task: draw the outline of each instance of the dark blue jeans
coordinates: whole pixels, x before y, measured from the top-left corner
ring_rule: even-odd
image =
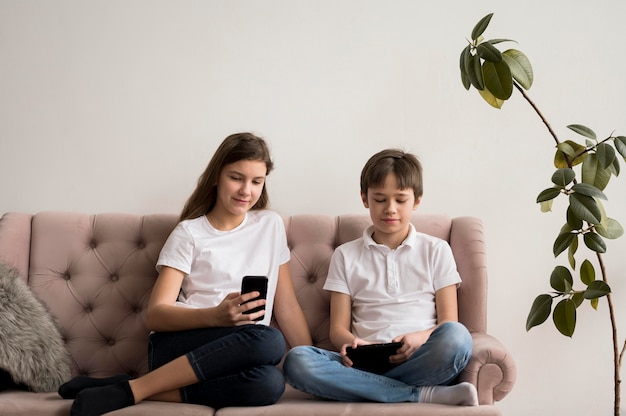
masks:
[[[282,333],[274,328],[263,325],[245,325],[236,327],[210,328],[171,332],[159,332],[151,334],[149,342],[149,367],[151,371],[183,355],[187,356],[196,375],[200,382],[180,389],[181,397],[184,402],[209,406],[217,409],[228,406],[256,406],[274,404],[284,392],[285,382],[282,372],[275,367],[283,357],[286,347]]]

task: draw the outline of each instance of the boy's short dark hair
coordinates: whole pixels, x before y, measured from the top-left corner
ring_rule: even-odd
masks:
[[[401,189],[413,188],[416,201],[423,193],[422,166],[416,156],[398,149],[386,149],[377,153],[370,158],[365,165],[361,173],[360,187],[363,195],[367,195],[369,188],[382,185],[389,173],[393,173],[396,177]]]

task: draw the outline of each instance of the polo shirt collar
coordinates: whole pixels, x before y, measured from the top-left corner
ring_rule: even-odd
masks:
[[[374,232],[374,226],[369,226],[363,233],[363,240],[364,244],[367,248],[374,246],[381,246],[373,240],[372,236]],[[413,224],[409,223],[409,232],[407,236],[403,242],[397,247],[398,249],[404,245],[412,247],[416,246],[415,245],[415,238],[417,234]]]

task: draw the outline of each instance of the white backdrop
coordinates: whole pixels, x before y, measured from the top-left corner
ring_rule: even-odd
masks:
[[[518,364],[518,380],[513,392],[498,404],[505,415],[612,415],[612,371],[610,329],[605,301],[596,312],[586,305],[580,313],[573,340],[559,335],[551,323],[525,332],[526,317],[534,296],[549,290],[548,277],[556,262],[551,254],[552,241],[563,222],[563,205],[557,204],[552,214],[541,214],[534,201],[539,191],[551,185],[553,140],[519,93],[499,111],[487,106],[475,91],[465,92],[459,78],[458,57],[475,23],[490,11],[496,13],[485,37],[515,39],[534,65],[535,83],[529,94],[541,108],[562,140],[573,137],[564,126],[575,123],[586,124],[604,138],[613,131],[626,135],[623,21],[626,11],[625,1],[533,0],[523,2],[443,0],[438,2],[353,0],[163,1],[0,0],[0,212],[56,210],[145,213],[179,212],[218,143],[230,133],[249,130],[267,138],[277,166],[268,181],[273,209],[283,214],[365,212],[358,197],[358,175],[368,156],[386,147],[400,147],[418,154],[425,167],[425,194],[420,210],[481,217],[486,224],[490,275],[489,328],[510,350]],[[607,265],[618,308],[621,340],[626,337],[626,237],[608,243]],[[607,190],[609,215],[626,225],[626,183],[619,177]]]

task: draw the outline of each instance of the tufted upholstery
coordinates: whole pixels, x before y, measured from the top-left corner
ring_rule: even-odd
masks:
[[[88,214],[53,212],[44,212],[39,214],[7,213],[0,220],[0,259],[18,269],[37,296],[44,301],[61,326],[63,336],[73,361],[73,373],[99,377],[120,373],[141,376],[147,369],[147,331],[145,323],[145,311],[152,286],[157,275],[154,266],[161,248],[177,221],[177,215]],[[486,333],[487,280],[485,246],[482,224],[478,219],[466,217],[452,219],[443,215],[416,214],[412,220],[418,230],[442,238],[450,243],[463,281],[459,292],[459,315],[474,337],[474,356],[460,378],[476,384],[479,390],[480,410],[410,404],[386,405],[329,403],[314,401],[310,397],[289,388],[279,403],[264,409],[265,414],[289,414],[309,407],[311,414],[430,414],[500,414],[492,403],[501,399],[511,390],[515,380],[515,364],[502,345]],[[322,289],[333,250],[340,244],[359,237],[370,222],[368,215],[325,216],[321,215],[297,215],[284,218],[288,242],[291,252],[290,268],[297,296],[304,311],[316,346],[333,349],[329,339],[329,294]],[[61,414],[70,406],[53,393],[46,395],[22,392],[0,393],[0,414]],[[171,404],[143,403],[137,407],[124,410],[119,414],[171,414]],[[176,412],[186,411],[190,414],[212,414],[213,410],[205,407],[179,404]],[[257,414],[255,408],[220,409],[219,414]]]
[[[44,300],[49,308],[62,324],[62,333],[73,360],[73,373],[99,377],[114,373],[126,373],[136,376],[147,371],[146,346],[148,333],[146,329],[144,313],[152,286],[157,275],[154,267],[161,247],[174,226],[177,219],[171,215],[133,216],[117,214],[93,215],[48,212],[32,216],[32,232],[28,284],[39,298]]]

